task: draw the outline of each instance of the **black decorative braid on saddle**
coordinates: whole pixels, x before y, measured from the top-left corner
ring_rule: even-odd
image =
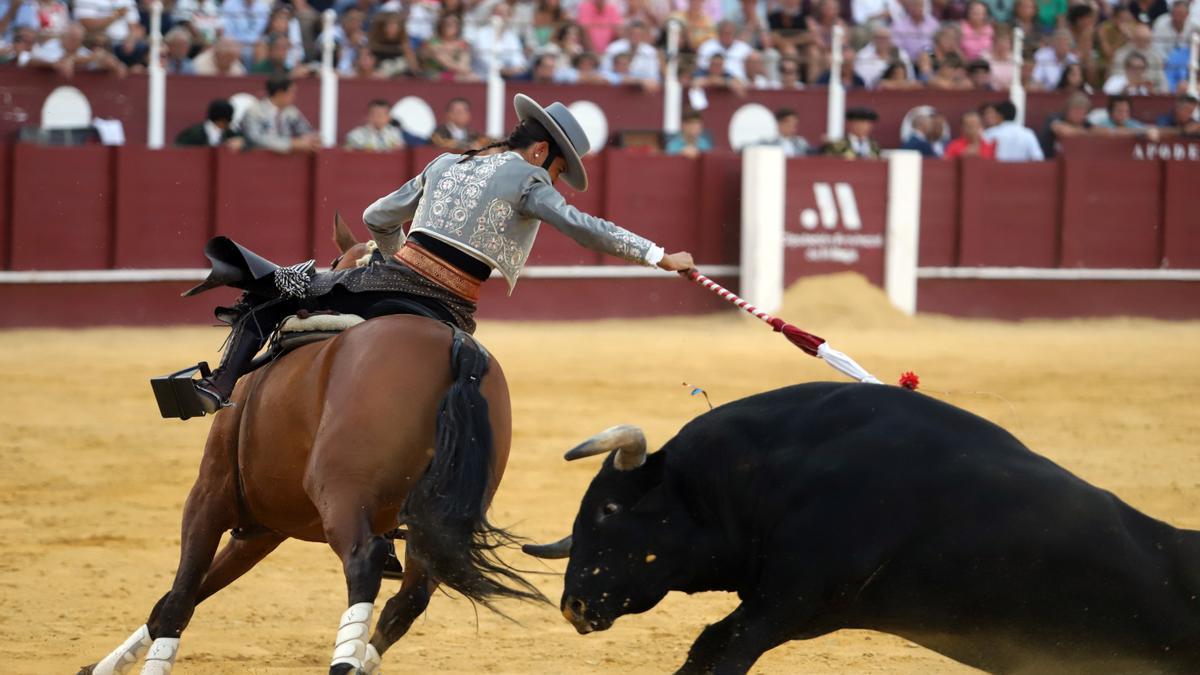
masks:
[[[305,262],[276,269],[273,275],[275,286],[281,295],[294,298],[301,298],[305,297],[311,284],[314,273],[315,260],[309,260]]]

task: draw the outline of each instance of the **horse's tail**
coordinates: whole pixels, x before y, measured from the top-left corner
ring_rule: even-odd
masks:
[[[497,549],[515,544],[515,537],[503,529],[492,525],[486,517],[487,495],[493,474],[492,432],[487,403],[479,388],[487,369],[489,356],[483,347],[463,331],[455,329],[451,357],[453,382],[439,405],[434,454],[428,469],[407,497],[403,518],[408,527],[407,545],[410,554],[422,562],[436,579],[469,598],[495,610],[490,601],[498,597],[548,602],[544,595],[496,555]]]

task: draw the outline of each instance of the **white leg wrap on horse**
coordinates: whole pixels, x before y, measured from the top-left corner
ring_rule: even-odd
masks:
[[[157,638],[152,644],[146,656],[146,660],[141,671],[141,675],[168,675],[171,671],[179,649],[180,638]]]
[[[336,640],[331,666],[342,664],[348,664],[357,669],[364,669],[368,653],[368,634],[369,624],[373,610],[373,603],[363,602],[351,606],[342,616]]]
[[[143,655],[153,642],[150,636],[147,625],[143,625],[136,631],[121,645],[96,664],[92,671],[93,675],[123,675],[140,660]]]
[[[381,675],[381,657],[374,646],[368,643],[366,650],[366,655],[363,666],[363,670],[369,675]]]

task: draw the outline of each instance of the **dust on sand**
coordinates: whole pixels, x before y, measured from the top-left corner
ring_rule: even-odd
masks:
[[[199,462],[208,421],[160,421],[146,379],[202,358],[213,360],[224,333],[203,327],[143,330],[19,331],[0,333],[0,568],[0,655],[6,672],[66,673],[103,656],[138,626],[170,583],[177,563],[180,509]],[[910,368],[921,374],[924,393],[946,399],[1002,424],[1035,449],[1150,514],[1181,526],[1200,528],[1200,324],[1129,320],[1005,323],[900,317],[865,281],[842,276],[811,280],[790,291],[781,316],[830,340],[887,382]],[[703,386],[716,404],[786,384],[838,377],[757,322],[730,313],[690,319],[577,323],[483,323],[479,335],[503,364],[513,390],[515,435],[512,458],[494,508],[493,521],[542,540],[565,534],[598,461],[564,464],[560,453],[589,434],[616,423],[639,423],[658,444],[706,407],[680,383]],[[608,632],[579,637],[551,606],[507,605],[518,625],[441,594],[385,660],[385,671],[465,673],[661,673],[677,668],[698,631],[736,606],[727,594],[673,595],[650,613],[623,618]],[[247,576],[199,607],[182,643],[179,673],[310,673],[326,669],[346,590],[339,565],[327,546],[289,541]],[[763,673],[966,672],[966,668],[893,636],[846,630],[817,640],[789,643],[768,654],[755,669]],[[563,565],[524,560],[524,566],[553,573],[535,577],[536,585],[557,602]],[[378,606],[398,585],[386,581]]]

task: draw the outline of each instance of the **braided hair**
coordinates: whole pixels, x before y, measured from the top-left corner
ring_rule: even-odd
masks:
[[[549,148],[541,167],[548,170],[554,160],[563,155],[562,151],[555,140],[542,124],[530,118],[519,123],[513,130],[506,139],[491,144],[479,149],[467,151],[459,161],[461,163],[468,160],[485,151],[498,148],[503,148],[509,150],[524,150],[535,143],[545,141]]]

